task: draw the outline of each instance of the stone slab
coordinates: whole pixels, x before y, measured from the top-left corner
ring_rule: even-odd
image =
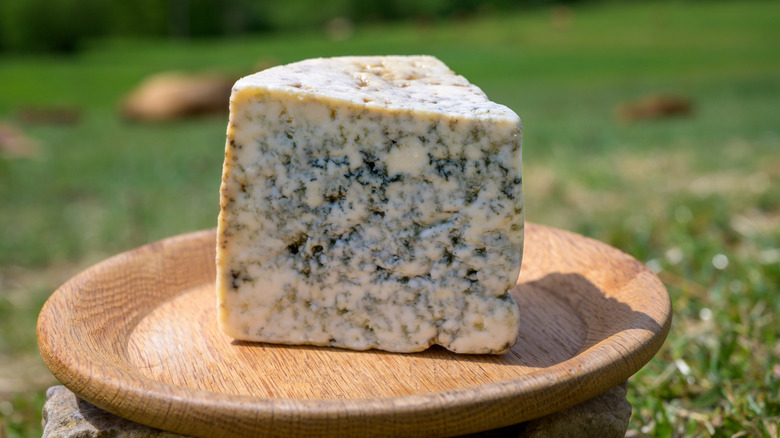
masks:
[[[510,437],[525,438],[579,437],[586,438],[621,438],[625,436],[632,409],[626,398],[627,384],[625,382],[600,395],[573,407],[541,418],[510,426],[466,436],[473,438]],[[44,438],[187,438],[186,436],[160,430],[129,421],[107,412],[79,398],[64,386],[53,386],[47,390],[47,400],[43,409]]]

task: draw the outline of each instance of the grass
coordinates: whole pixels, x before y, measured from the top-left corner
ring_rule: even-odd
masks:
[[[34,159],[0,157],[0,426],[12,437],[39,436],[43,390],[54,382],[36,354],[35,322],[42,303],[58,285],[85,267],[115,253],[168,236],[215,226],[225,126],[224,117],[158,125],[136,125],[122,122],[116,108],[118,100],[147,74],[164,70],[250,72],[258,61],[285,63],[309,57],[347,54],[426,53],[438,56],[496,100],[513,108],[523,119],[527,220],[573,230],[616,246],[649,265],[666,284],[675,306],[672,331],[658,355],[630,380],[629,398],[634,407],[629,433],[634,436],[779,436],[780,410],[780,301],[777,297],[780,271],[780,56],[778,2],[663,2],[577,6],[568,27],[553,27],[549,10],[427,24],[413,23],[360,27],[346,41],[329,41],[317,29],[308,34],[179,43],[167,41],[96,41],[76,57],[22,56],[0,58],[0,118],[17,124],[17,111],[24,106],[79,106],[83,117],[76,125],[25,125],[21,127],[40,144],[40,154]],[[627,124],[616,122],[612,110],[621,102],[659,91],[688,96],[695,104],[691,117]]]

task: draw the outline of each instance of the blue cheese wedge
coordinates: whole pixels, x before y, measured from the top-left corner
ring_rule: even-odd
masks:
[[[458,353],[503,353],[512,347],[518,334],[519,309],[507,291],[515,285],[520,271],[523,240],[523,217],[520,118],[507,107],[489,101],[482,91],[432,56],[391,56],[314,59],[272,68],[238,80],[232,91],[218,226],[217,259],[218,316],[221,329],[232,338],[273,343],[331,346],[360,350],[373,348],[396,352],[415,352],[436,344]]]

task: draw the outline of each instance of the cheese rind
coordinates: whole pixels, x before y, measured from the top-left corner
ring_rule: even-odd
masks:
[[[349,57],[311,60],[267,70],[237,81],[231,99],[218,228],[217,267],[218,316],[222,330],[233,338],[274,343],[328,345],[360,350],[372,348],[401,352],[419,351],[435,343],[458,353],[502,353],[511,347],[517,338],[519,310],[507,292],[517,281],[521,261],[523,238],[520,120],[509,108],[490,102],[482,92],[432,57]]]

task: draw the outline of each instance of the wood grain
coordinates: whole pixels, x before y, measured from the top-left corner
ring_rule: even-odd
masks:
[[[218,437],[269,435],[342,436],[391,435],[420,436],[464,434],[504,426],[555,412],[590,398],[624,381],[650,360],[663,343],[671,324],[671,305],[664,286],[647,268],[626,254],[580,235],[527,223],[524,260],[520,280],[512,292],[524,317],[517,344],[505,355],[457,355],[437,346],[413,355],[373,351],[360,352],[324,347],[285,346],[235,341],[220,332],[216,323],[214,283],[214,230],[210,230],[167,239],[108,259],[70,280],[53,294],[42,310],[38,322],[38,340],[42,356],[53,374],[74,393],[102,408],[139,423],[188,435]]]

